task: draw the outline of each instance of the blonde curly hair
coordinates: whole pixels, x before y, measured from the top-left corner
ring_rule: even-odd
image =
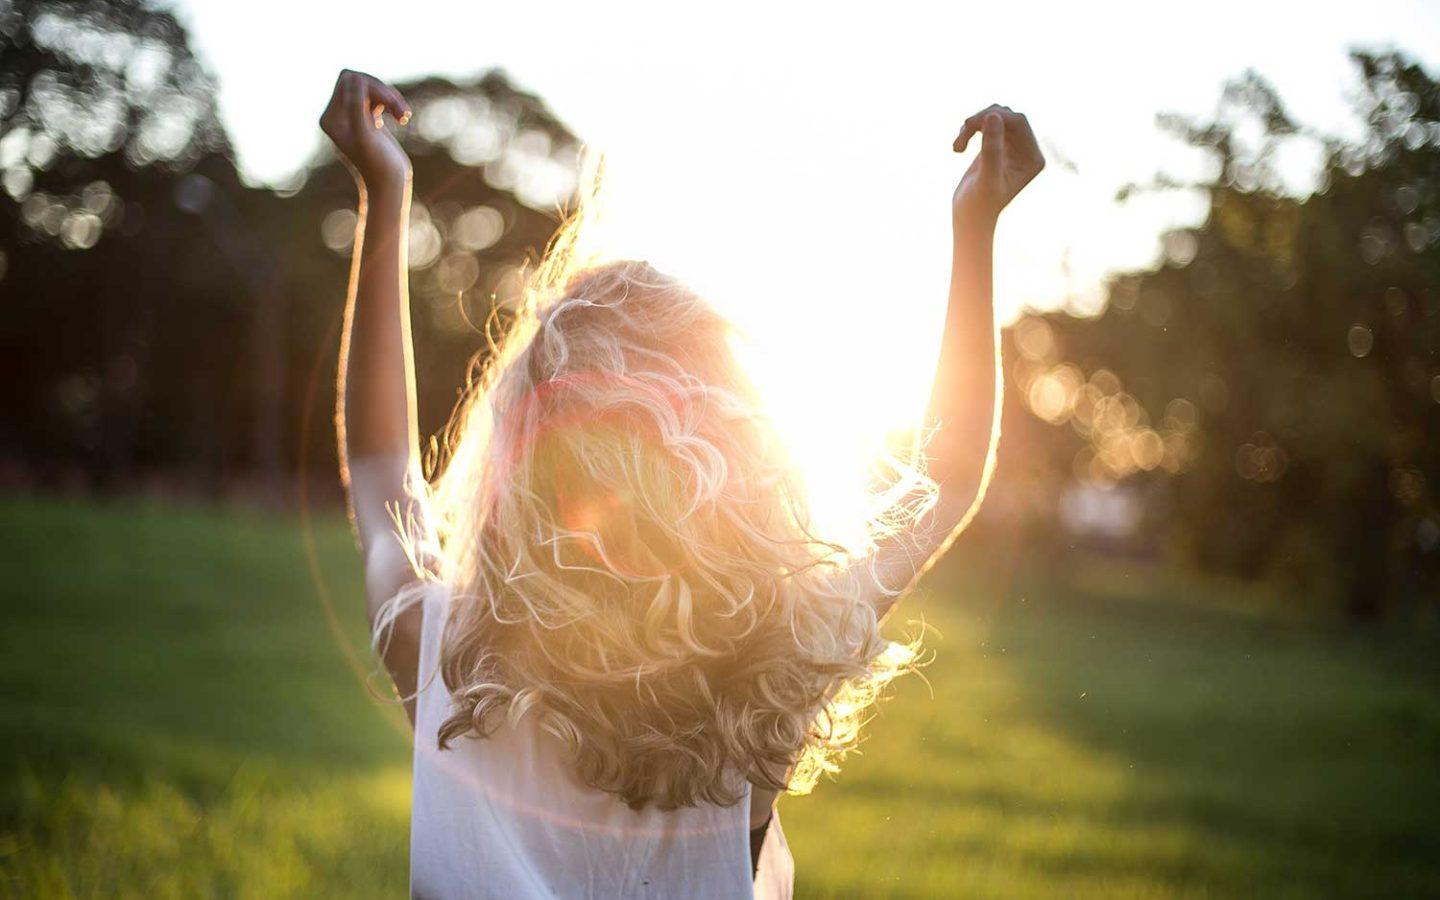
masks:
[[[730,349],[731,327],[706,301],[644,262],[622,261],[576,269],[571,226],[533,277],[527,298],[463,399],[447,438],[448,458],[427,499],[441,546],[438,576],[453,590],[439,669],[455,705],[439,732],[440,746],[529,717],[566,746],[579,779],[636,807],[736,803],[744,796],[744,783],[804,794],[854,746],[865,713],[888,682],[914,664],[918,642],[895,644],[881,637],[875,606],[844,549],[815,537],[795,470]],[[894,527],[900,505],[893,503],[882,517]]]

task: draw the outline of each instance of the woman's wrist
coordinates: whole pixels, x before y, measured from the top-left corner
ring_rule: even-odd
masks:
[[[994,216],[976,215],[957,215],[952,222],[954,243],[956,251],[987,252],[993,247],[995,230],[997,221]]]
[[[379,177],[363,177],[356,173],[356,181],[360,198],[363,203],[372,207],[379,206],[402,206],[409,198],[411,183],[410,173],[406,172],[402,175],[390,173]]]
[[[957,240],[961,238],[992,239],[998,220],[998,213],[981,208],[979,204],[957,204],[952,211],[952,227]]]

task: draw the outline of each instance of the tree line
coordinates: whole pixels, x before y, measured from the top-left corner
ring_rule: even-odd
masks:
[[[1006,423],[994,498],[979,527],[1023,533],[1034,551],[1083,543],[1291,585],[1299,593],[1360,616],[1434,605],[1440,573],[1440,448],[1440,85],[1401,53],[1356,53],[1358,139],[1319,134],[1293,119],[1272,87],[1251,73],[1230,84],[1211,120],[1162,117],[1159,125],[1211,157],[1210,177],[1188,183],[1162,175],[1125,191],[1187,191],[1204,196],[1209,212],[1199,225],[1165,234],[1156,266],[1113,276],[1099,314],[1029,313],[1005,331]],[[354,184],[333,157],[319,151],[290,186],[255,189],[242,180],[216,109],[214,79],[195,58],[182,25],[166,9],[138,0],[15,0],[0,15],[0,365],[8,389],[0,415],[0,485],[127,491],[149,483],[193,494],[293,500],[296,473],[314,472],[314,491],[334,496],[333,375],[341,299],[354,227]],[[523,267],[540,255],[574,186],[578,140],[543,102],[494,70],[468,80],[430,78],[402,85],[417,114],[404,136],[419,187],[410,234],[421,425],[431,435],[445,423],[491,322],[515,300]],[[1283,186],[1278,157],[1297,140],[1321,149],[1318,187],[1302,196]]]

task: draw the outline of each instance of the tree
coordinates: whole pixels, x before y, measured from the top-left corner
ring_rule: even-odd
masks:
[[[1355,616],[1370,616],[1434,592],[1440,579],[1440,516],[1433,487],[1440,481],[1440,448],[1428,437],[1440,432],[1440,127],[1440,84],[1398,54],[1356,54],[1362,85],[1358,111],[1368,130],[1358,143],[1315,135],[1292,121],[1274,90],[1253,74],[1229,86],[1215,121],[1198,123],[1167,116],[1162,125],[1215,158],[1217,177],[1194,185],[1159,179],[1160,189],[1201,190],[1209,199],[1209,214],[1199,227],[1165,235],[1166,260],[1154,270],[1124,274],[1111,281],[1107,308],[1093,320],[1050,315],[1022,321],[1011,337],[1023,403],[1035,417],[1069,428],[1047,471],[1056,483],[1072,476],[1094,483],[1134,482],[1146,486],[1152,523],[1167,530],[1179,552],[1211,568],[1250,576],[1279,575],[1312,594],[1337,596]],[[1299,198],[1284,189],[1275,159],[1287,141],[1318,141],[1325,157],[1319,190]],[[1024,353],[1025,340],[1050,346],[1044,354]]]
[[[192,56],[183,29],[170,13],[134,0],[26,0],[8,4],[0,18],[0,263],[0,285],[7,314],[0,332],[0,347],[14,393],[4,421],[9,455],[27,455],[43,471],[81,467],[101,480],[122,477],[146,451],[173,436],[150,433],[152,416],[196,418],[199,408],[183,373],[166,372],[161,348],[195,323],[199,304],[180,305],[170,286],[189,278],[203,304],[224,311],[235,298],[228,286],[182,264],[199,265],[172,199],[175,173],[198,167],[235,189],[239,186],[227,158],[229,146],[216,114],[213,81]],[[166,271],[178,260],[182,271]]]

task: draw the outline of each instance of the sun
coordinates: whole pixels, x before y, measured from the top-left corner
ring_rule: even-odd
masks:
[[[808,496],[814,526],[820,537],[863,551],[874,500],[869,488],[875,464],[897,437],[921,427],[936,359],[944,310],[943,282],[930,292],[913,290],[906,279],[894,279],[883,254],[875,249],[876,222],[852,201],[836,205],[865,227],[830,222],[825,228],[796,225],[832,199],[799,195],[762,167],[709,165],[703,193],[677,199],[675,185],[651,172],[629,170],[606,158],[602,185],[586,214],[581,255],[590,259],[643,258],[697,290],[738,328],[733,352],[749,375],[793,460]],[[817,260],[845,260],[849,265],[816,265]]]

